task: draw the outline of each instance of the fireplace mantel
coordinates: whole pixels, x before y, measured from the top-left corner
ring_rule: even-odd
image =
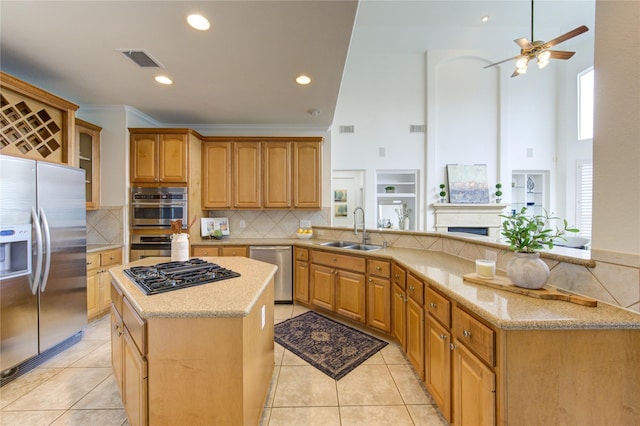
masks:
[[[487,228],[489,237],[498,238],[501,225],[501,220],[500,216],[510,204],[500,204],[496,203],[490,204],[463,204],[441,203],[434,203],[433,206],[435,213],[435,224],[436,232],[449,232],[449,228],[467,227],[468,228]]]

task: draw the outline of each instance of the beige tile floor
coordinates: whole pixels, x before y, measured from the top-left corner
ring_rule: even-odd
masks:
[[[265,426],[296,425],[395,425],[447,425],[398,345],[391,343],[339,381],[333,380],[279,345],[275,344],[275,368],[261,423]],[[89,324],[84,337],[80,342],[33,370],[0,389],[0,426],[76,425],[105,426],[128,425],[111,369],[109,317],[105,316]],[[275,319],[279,322],[306,311],[303,307],[288,305],[275,305]]]

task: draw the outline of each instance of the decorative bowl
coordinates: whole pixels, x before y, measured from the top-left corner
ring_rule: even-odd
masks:
[[[313,234],[312,232],[308,233],[304,233],[296,232],[297,237],[300,239],[309,239],[311,238]]]

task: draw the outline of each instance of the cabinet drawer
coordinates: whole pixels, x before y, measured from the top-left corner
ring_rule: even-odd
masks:
[[[304,261],[308,261],[309,259],[309,250],[307,249],[295,247],[294,251],[296,260]]]
[[[86,266],[88,271],[89,270],[97,268],[100,266],[100,253],[87,253],[86,262]]]
[[[466,312],[456,307],[453,313],[453,327],[452,329],[454,337],[464,344],[481,358],[492,366],[495,366],[495,334],[493,330]]]
[[[362,258],[332,253],[312,250],[311,255],[311,261],[312,263],[344,269],[356,272],[364,273],[366,269],[366,260]]]
[[[108,250],[101,252],[101,260],[100,262],[101,266],[107,266],[118,265],[122,263],[122,249],[111,249],[113,250]]]
[[[448,299],[429,287],[425,291],[425,297],[426,301],[425,305],[427,312],[442,323],[446,328],[450,328],[451,322],[451,303]]]
[[[110,289],[111,296],[111,300],[115,308],[120,315],[121,317],[122,313],[123,293],[121,292],[119,288],[115,286],[112,281],[111,286],[111,291]]]
[[[382,261],[371,259],[367,259],[367,274],[373,275],[385,278],[390,278],[390,262],[386,261]]]
[[[200,257],[217,256],[219,255],[218,247],[208,246],[194,246],[191,248],[191,252],[192,256],[196,257]]]
[[[424,303],[424,282],[411,274],[408,274],[406,282],[407,289],[407,294],[415,301],[422,307]]]
[[[140,318],[126,298],[123,298],[123,307],[122,316],[124,324],[141,354],[145,355],[147,353],[146,340],[146,324],[144,320]]]
[[[392,281],[397,285],[404,290],[406,289],[406,273],[405,269],[398,265],[394,263],[393,268],[393,270]]]
[[[221,247],[220,251],[222,256],[232,257],[236,256],[243,257],[248,257],[247,251],[247,247],[245,246],[237,246],[235,247]]]

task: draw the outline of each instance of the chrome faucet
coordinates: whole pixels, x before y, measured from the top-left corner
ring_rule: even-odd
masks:
[[[353,213],[354,215],[354,233],[357,237],[358,236],[357,223],[357,215],[356,215],[358,210],[362,211],[363,222],[362,225],[362,245],[366,244],[367,237],[366,233],[365,220],[365,212],[363,208],[361,207],[356,207]]]

